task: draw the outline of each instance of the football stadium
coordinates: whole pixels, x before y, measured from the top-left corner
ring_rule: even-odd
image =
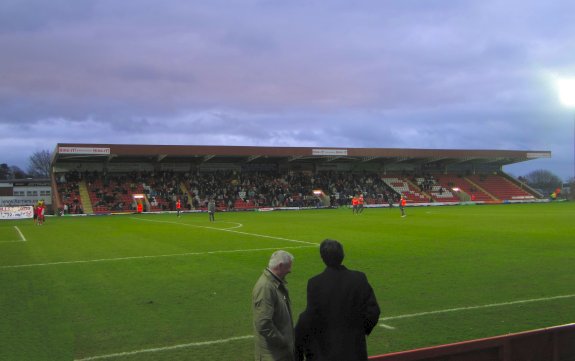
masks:
[[[381,309],[380,320],[367,339],[371,360],[575,360],[575,248],[573,244],[575,204],[555,201],[504,172],[503,166],[551,156],[550,151],[457,150],[362,148],[327,148],[82,144],[58,144],[53,154],[51,179],[34,182],[47,191],[32,198],[34,207],[23,203],[3,205],[0,223],[0,339],[0,360],[253,360],[254,350],[251,292],[274,250],[285,250],[294,255],[293,269],[287,279],[294,322],[306,306],[306,282],[324,269],[318,246],[325,238],[338,240],[344,246],[346,267],[366,273]],[[47,217],[41,225],[34,215],[38,201],[45,204]],[[217,208],[212,222],[207,213],[210,200]]]

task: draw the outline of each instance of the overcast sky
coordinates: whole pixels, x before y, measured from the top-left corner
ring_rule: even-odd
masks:
[[[547,169],[565,179],[574,175],[574,132],[575,110],[561,106],[553,80],[557,76],[575,76],[575,0],[462,0],[209,0],[1,0],[0,5],[0,162],[27,169],[29,156],[37,150],[54,150],[56,143],[90,143],[354,147],[531,150],[550,150],[553,158],[529,161],[505,169],[516,177],[537,169]]]

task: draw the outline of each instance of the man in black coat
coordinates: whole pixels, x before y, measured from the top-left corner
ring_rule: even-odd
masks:
[[[307,287],[307,307],[300,317],[296,330],[296,358],[318,361],[367,361],[367,349],[366,338],[378,322],[380,310],[372,288],[368,282],[367,278],[363,272],[349,270],[341,264],[344,257],[343,247],[338,241],[325,239],[320,246],[320,254],[327,267],[322,273],[309,279]]]

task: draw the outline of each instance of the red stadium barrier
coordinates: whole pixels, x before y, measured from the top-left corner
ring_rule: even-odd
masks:
[[[518,333],[432,347],[369,357],[370,361],[441,361],[445,360],[462,361],[526,361],[537,360],[562,361],[575,360],[575,323],[565,325]]]

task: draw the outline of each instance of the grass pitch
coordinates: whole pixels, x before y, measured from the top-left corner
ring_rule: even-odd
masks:
[[[288,281],[295,319],[305,306],[305,289],[308,278],[324,270],[317,246],[324,238],[335,238],[344,244],[346,267],[366,272],[382,309],[382,319],[368,340],[370,355],[479,338],[569,323],[575,321],[575,203],[406,208],[407,217],[401,219],[399,209],[366,209],[363,214],[353,215],[350,209],[271,212],[217,213],[215,223],[209,223],[207,214],[185,214],[178,219],[174,214],[88,217],[52,217],[42,226],[34,226],[31,220],[0,222],[0,360],[253,360],[253,347],[250,300],[252,287],[275,249],[286,249],[295,255],[295,262]]]

